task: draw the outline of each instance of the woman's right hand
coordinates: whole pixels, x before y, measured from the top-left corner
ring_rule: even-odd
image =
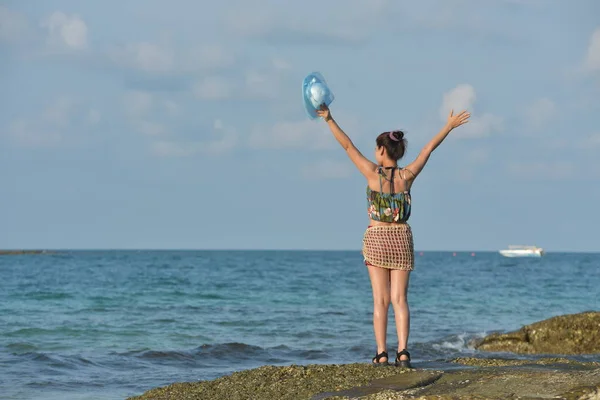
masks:
[[[327,105],[323,104],[319,107],[321,108],[317,110],[316,111],[317,116],[322,117],[325,121],[329,121],[331,118],[331,114],[329,109]]]
[[[451,129],[457,128],[457,127],[462,125],[468,122],[470,115],[470,113],[465,110],[460,113],[456,115],[453,114],[453,110],[451,110],[449,114],[447,122],[447,126]]]

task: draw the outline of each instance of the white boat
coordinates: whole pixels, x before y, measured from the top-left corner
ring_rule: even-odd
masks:
[[[508,249],[500,250],[499,251],[500,254],[506,257],[541,257],[545,253],[543,249],[536,246],[528,246],[514,245],[510,245]]]

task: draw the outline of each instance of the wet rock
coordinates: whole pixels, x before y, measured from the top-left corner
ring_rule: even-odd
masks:
[[[463,365],[482,367],[505,366],[515,366],[538,365],[545,365],[550,366],[554,365],[561,368],[567,365],[580,368],[600,368],[600,362],[581,362],[564,358],[542,358],[537,360],[515,359],[499,359],[495,358],[491,359],[483,358],[458,358],[450,361],[453,363],[457,363]]]
[[[288,400],[308,399],[320,393],[334,392],[367,385],[374,380],[400,374],[411,374],[415,370],[401,370],[392,366],[386,367],[374,367],[369,364],[349,364],[345,365],[318,365],[298,366],[294,365],[282,367],[266,366],[250,370],[238,372],[215,380],[195,383],[177,383],[161,388],[151,390],[138,397],[133,397],[129,400],[161,400],[190,399],[231,400],[254,399],[266,400],[275,399]]]
[[[486,337],[474,346],[479,350],[491,352],[508,352],[524,354],[563,354],[567,355],[580,354],[591,354],[600,353],[600,312],[586,312],[577,314],[558,316],[526,326],[517,331],[504,334],[493,334]]]
[[[376,368],[368,364],[324,365],[277,367],[268,366],[237,373],[211,381],[192,383],[179,383],[151,390],[138,397],[133,397],[129,400],[172,399],[208,399],[212,400],[233,399],[293,399],[336,400],[347,399],[382,400],[417,399],[423,400],[488,399],[538,399],[557,398],[571,400],[592,400],[600,391],[600,366],[596,363],[584,363],[563,359],[523,360],[503,360],[464,358],[453,362],[471,365],[458,370],[440,371],[399,369],[391,366]]]
[[[585,367],[581,370],[563,370],[549,369],[545,367],[537,368],[530,361],[530,368],[497,367],[479,368],[467,370],[446,372],[442,377],[430,385],[401,392],[383,392],[361,398],[361,400],[396,400],[403,399],[434,400],[485,399],[493,400],[500,399],[543,399],[554,398],[572,400],[592,400],[600,391],[600,369]]]

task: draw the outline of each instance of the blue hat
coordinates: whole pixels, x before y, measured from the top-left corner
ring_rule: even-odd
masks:
[[[321,104],[328,106],[333,102],[334,96],[322,75],[317,72],[313,72],[304,79],[302,87],[304,105],[307,113],[311,119],[319,118],[315,111],[320,108]]]

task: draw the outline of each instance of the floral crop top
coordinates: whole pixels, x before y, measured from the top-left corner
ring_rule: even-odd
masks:
[[[409,191],[394,193],[394,183],[393,179],[396,167],[386,167],[386,169],[391,169],[391,176],[390,181],[391,189],[391,193],[384,193],[382,187],[382,179],[388,179],[383,171],[383,167],[378,167],[378,172],[380,183],[380,192],[373,190],[367,186],[367,190],[368,212],[369,216],[372,220],[384,222],[394,222],[398,223],[405,222],[409,219],[411,212],[411,196]]]

